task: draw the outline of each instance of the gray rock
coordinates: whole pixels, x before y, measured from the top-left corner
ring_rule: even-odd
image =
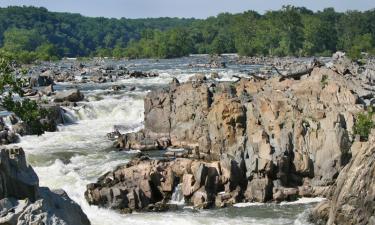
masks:
[[[33,169],[28,165],[27,165],[24,151],[20,148],[15,148],[9,149],[0,149],[0,156],[1,159],[0,164],[0,172],[1,176],[0,181],[1,182],[0,199],[9,197],[13,197],[19,199],[28,198],[33,201],[37,198],[38,187],[39,181],[37,176]]]
[[[21,148],[16,147],[9,149],[0,149],[0,205],[0,224],[13,225],[27,224],[76,225],[89,225],[90,223],[87,217],[83,212],[79,205],[72,201],[65,192],[61,190],[51,191],[47,188],[43,188],[38,185],[39,181],[37,176],[33,169],[27,164],[24,151]]]
[[[76,102],[81,101],[84,99],[84,95],[77,89],[74,89],[72,90],[57,92],[54,98],[54,102],[66,102],[64,101],[71,102]]]
[[[334,188],[336,189],[330,199],[332,201],[325,203],[329,205],[329,213],[327,217],[327,210],[321,211],[321,205],[319,205],[315,208],[313,214],[314,220],[328,220],[327,225],[340,224],[346,225],[353,224],[374,224],[375,206],[375,154],[375,130],[373,130],[368,142],[355,142],[352,147],[353,158],[348,165],[345,166],[338,177]]]

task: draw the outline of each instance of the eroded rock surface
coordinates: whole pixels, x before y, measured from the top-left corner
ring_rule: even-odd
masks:
[[[83,212],[79,205],[69,198],[67,194],[61,190],[50,190],[44,187],[39,187],[39,181],[37,176],[33,169],[26,162],[24,151],[20,148],[15,147],[10,149],[0,149],[0,224],[9,225],[32,224],[71,225],[89,225],[90,223],[87,217]]]
[[[313,212],[313,220],[322,224],[326,224],[330,225],[337,224],[349,225],[356,224],[375,224],[375,130],[373,130],[368,142],[355,142],[353,145],[351,150],[353,157],[349,164],[344,167],[337,179],[332,196],[329,196],[329,200],[322,203],[315,208]]]
[[[294,200],[299,197],[329,196],[333,185],[341,170],[350,161],[353,129],[356,114],[365,108],[353,87],[353,82],[338,72],[328,68],[317,66],[308,74],[302,76],[297,80],[274,77],[267,80],[253,79],[242,79],[235,83],[224,82],[219,83],[199,75],[184,83],[180,83],[175,78],[167,89],[149,92],[145,99],[145,128],[139,132],[120,135],[116,144],[118,148],[146,150],[174,148],[182,148],[187,150],[182,159],[170,159],[163,161],[146,159],[136,160],[101,177],[97,183],[89,185],[86,194],[88,203],[122,210],[129,209],[136,210],[149,209],[158,204],[164,204],[168,201],[175,187],[180,184],[186,200],[196,207],[221,207],[239,202],[250,201],[260,202]]]

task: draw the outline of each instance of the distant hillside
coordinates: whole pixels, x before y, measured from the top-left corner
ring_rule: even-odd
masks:
[[[9,7],[7,8],[0,8],[0,44],[4,45],[4,32],[12,28],[19,28],[29,30],[35,30],[43,41],[47,41],[56,46],[59,51],[59,55],[74,56],[86,56],[93,53],[97,50],[103,48],[113,48],[117,45],[124,48],[131,39],[139,40],[143,32],[147,29],[152,29],[165,30],[176,27],[184,27],[189,25],[195,20],[191,19],[165,18],[135,19],[120,19],[96,18],[86,17],[79,14],[49,12],[46,8],[26,7]]]
[[[327,8],[322,11],[314,12],[303,7],[285,6],[279,10],[269,11],[262,15],[252,10],[237,14],[222,13],[215,17],[210,17],[204,20],[171,18],[119,19],[97,18],[85,17],[78,14],[50,12],[44,8],[26,7],[16,7],[0,8],[0,43],[2,47],[0,53],[6,53],[22,61],[31,61],[35,58],[45,60],[67,56],[107,56],[137,58],[168,58],[184,56],[193,53],[203,53],[216,54],[237,52],[241,55],[251,56],[258,55],[283,56],[308,56],[329,55],[338,50],[347,51],[352,58],[359,58],[362,52],[374,53],[375,39],[375,9],[362,12],[356,11],[349,11],[345,13],[335,12],[334,8]]]

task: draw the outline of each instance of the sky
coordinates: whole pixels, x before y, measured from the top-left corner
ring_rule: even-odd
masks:
[[[280,9],[284,5],[304,6],[315,11],[330,7],[334,7],[336,11],[359,10],[367,10],[375,8],[375,0],[0,0],[0,7],[4,7],[12,5],[26,5],[41,6],[56,12],[66,12],[79,13],[86,16],[96,17],[101,16],[105,17],[122,18],[120,17],[131,18],[166,17],[205,18],[211,16],[215,16],[222,12],[238,13],[248,10],[254,10],[263,13],[268,10]]]

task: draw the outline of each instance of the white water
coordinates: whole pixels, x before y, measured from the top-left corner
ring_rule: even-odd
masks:
[[[112,131],[115,125],[121,127],[121,132],[130,132],[143,128],[143,98],[150,88],[156,88],[168,83],[173,77],[177,77],[180,81],[186,81],[193,74],[182,69],[159,69],[160,76],[156,78],[144,79],[130,79],[117,81],[116,84],[136,86],[136,91],[130,93],[126,92],[117,93],[109,91],[112,84],[88,85],[80,87],[84,90],[86,98],[90,102],[82,102],[75,108],[66,111],[65,119],[75,123],[59,127],[59,132],[47,133],[41,136],[31,136],[23,137],[20,144],[25,150],[28,157],[28,161],[32,164],[40,179],[40,185],[52,188],[62,188],[81,206],[93,225],[152,224],[211,224],[215,225],[226,224],[307,224],[304,210],[310,207],[306,204],[298,205],[252,204],[236,204],[235,208],[196,211],[188,208],[180,211],[163,213],[134,213],[130,215],[121,215],[113,211],[99,208],[95,206],[89,206],[84,198],[84,192],[88,183],[95,182],[98,177],[119,165],[128,162],[131,153],[119,152],[112,148],[112,142],[106,139],[106,134]],[[181,186],[177,186],[172,198],[172,203],[184,204],[184,199],[181,193]],[[229,70],[219,71],[222,80],[231,80],[233,74],[237,72],[229,68]],[[209,76],[210,70],[204,72]],[[305,199],[299,203],[307,203]]]
[[[172,195],[171,199],[171,203],[174,204],[180,205],[184,205],[185,203],[184,197],[182,191],[182,184],[178,184],[175,188]]]

